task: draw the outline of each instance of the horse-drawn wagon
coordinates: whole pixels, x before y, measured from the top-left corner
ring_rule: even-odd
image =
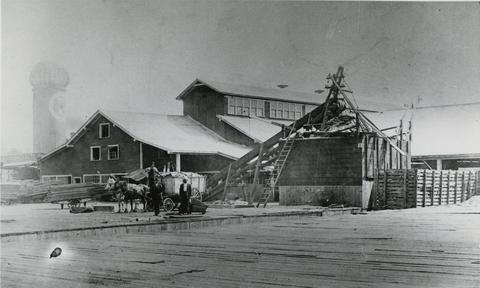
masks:
[[[193,207],[201,207],[196,209],[199,212],[205,213],[206,208],[201,202],[202,196],[206,188],[206,176],[191,172],[160,172],[156,171],[156,177],[161,180],[166,190],[162,195],[162,204],[163,208],[166,212],[170,212],[178,208],[180,200],[179,197],[179,190],[183,179],[187,179],[192,188],[192,195],[193,203]],[[151,196],[146,185],[148,174],[148,168],[133,171],[115,182],[106,185],[112,191],[119,203],[119,211],[123,209],[120,208],[121,202],[130,201],[132,211],[133,209],[133,201],[140,200],[143,202],[144,210],[151,210]]]

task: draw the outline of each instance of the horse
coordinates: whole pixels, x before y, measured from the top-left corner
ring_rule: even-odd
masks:
[[[143,210],[146,211],[146,197],[148,190],[148,186],[141,184],[135,184],[129,183],[124,180],[112,180],[107,181],[106,189],[112,191],[114,197],[118,202],[119,212],[123,211],[128,212],[126,205],[124,210],[122,206],[130,201],[130,205],[131,207],[130,212],[134,212],[137,211],[137,204],[135,201],[135,209],[133,208],[133,204],[134,200],[140,199],[143,204]]]

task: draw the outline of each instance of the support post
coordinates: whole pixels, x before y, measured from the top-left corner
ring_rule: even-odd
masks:
[[[455,171],[455,180],[454,195],[454,204],[458,203],[457,202],[457,197],[458,181],[458,171]]]
[[[399,128],[400,132],[399,143],[397,143],[397,146],[401,149],[399,150],[403,150],[403,122],[404,121],[400,120],[400,124]],[[401,154],[399,156],[399,169],[403,169],[403,158]]]
[[[428,170],[424,169],[423,172],[424,173],[423,176],[423,189],[422,194],[423,192],[422,198],[423,196],[422,203],[422,207],[425,207],[426,203],[426,182],[427,178],[426,173],[427,175],[426,171]]]
[[[139,155],[140,153],[139,159],[140,169],[143,169],[143,146],[142,142],[139,142]]]
[[[227,190],[229,181],[230,181],[230,177],[232,165],[230,162],[228,169],[227,175],[224,186],[223,193],[223,201],[225,201],[226,197]]]
[[[255,191],[255,187],[258,181],[259,172],[262,160],[263,152],[263,143],[261,143],[257,161],[254,174],[253,184],[249,192],[248,198],[247,200],[249,205],[252,205],[253,203],[253,192]]]
[[[439,205],[442,205],[442,201],[443,191],[443,171],[440,171],[440,178],[439,195]]]
[[[432,185],[431,202],[431,206],[434,206],[435,190],[435,172],[437,171],[433,170],[432,173]]]
[[[470,187],[471,171],[468,171],[467,185],[466,190],[466,199],[464,200],[468,200],[470,197],[470,189],[471,191]]]
[[[175,166],[176,172],[180,172],[181,170],[181,156],[178,152],[176,155],[175,153],[176,159],[176,164]]]
[[[442,170],[442,159],[437,159],[436,162],[436,170]]]
[[[462,179],[461,186],[462,184],[461,193],[461,201],[459,202],[463,202],[465,199],[465,173],[466,172],[462,171]]]
[[[450,203],[450,198],[449,200],[450,194],[450,171],[448,171],[447,174],[447,201],[446,199],[447,205]]]

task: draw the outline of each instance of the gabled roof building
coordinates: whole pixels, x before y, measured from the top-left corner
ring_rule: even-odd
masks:
[[[316,94],[294,92],[278,88],[265,88],[200,80],[196,79],[176,98],[183,102],[183,115],[165,115],[153,113],[143,113],[101,110],[94,113],[66,143],[40,158],[39,163],[42,181],[60,181],[66,183],[97,182],[105,183],[110,174],[123,175],[136,169],[148,167],[154,162],[159,169],[165,169],[203,173],[215,173],[250,151],[252,144],[264,141],[313,109],[325,99]]]

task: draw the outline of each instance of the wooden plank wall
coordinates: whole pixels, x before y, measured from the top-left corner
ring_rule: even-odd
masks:
[[[373,199],[369,208],[374,209],[396,209],[420,207],[454,204],[463,202],[475,195],[478,184],[476,172],[472,171],[411,169],[391,169],[387,170],[379,171],[375,177],[374,191],[372,195]]]

